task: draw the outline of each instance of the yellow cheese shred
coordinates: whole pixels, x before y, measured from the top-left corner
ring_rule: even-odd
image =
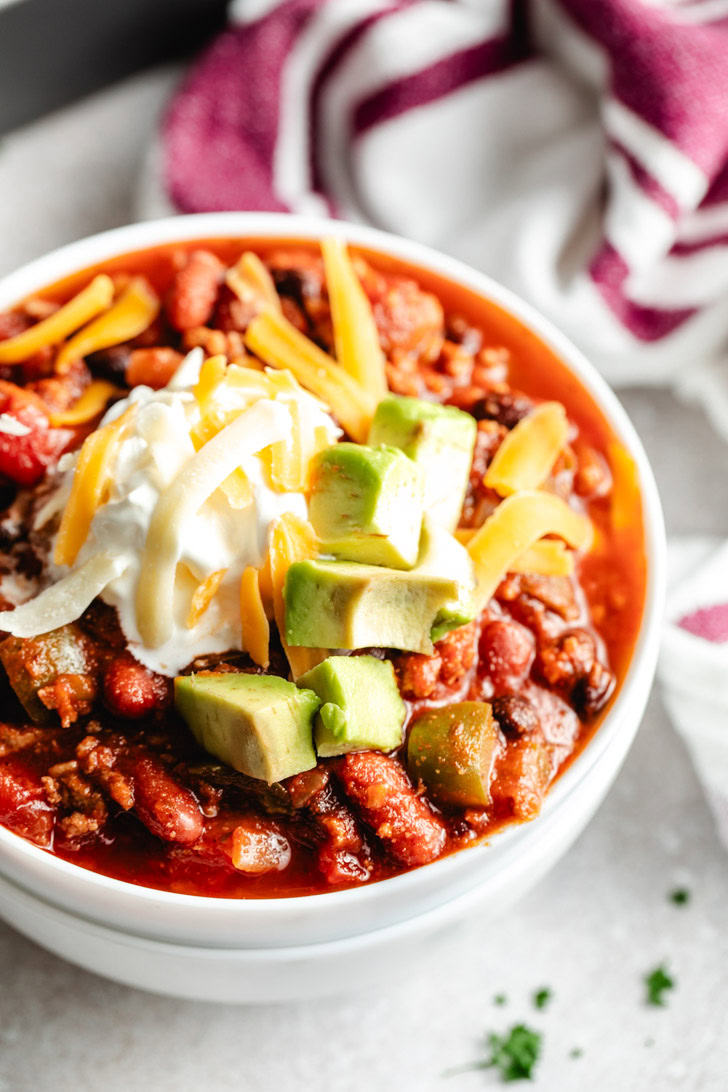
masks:
[[[159,298],[144,277],[138,277],[133,279],[109,310],[84,327],[61,348],[56,359],[56,371],[60,374],[67,372],[73,361],[85,357],[91,353],[131,340],[147,330],[158,314],[160,306]]]
[[[319,649],[289,646],[285,638],[285,605],[283,591],[287,571],[293,563],[318,556],[318,544],[312,526],[291,513],[284,513],[274,524],[271,534],[269,554],[270,573],[274,615],[282,644],[290,665],[294,680],[327,657],[327,651]]]
[[[57,565],[72,565],[85,541],[96,510],[105,502],[112,477],[114,458],[123,433],[135,409],[133,405],[116,420],[89,435],[82,446],[74,473],[70,496],[62,517],[54,552],[54,560]]]
[[[281,310],[280,300],[270,273],[259,257],[251,251],[245,251],[234,266],[227,270],[225,281],[230,290],[243,302],[252,303],[260,309],[270,308],[277,311]]]
[[[573,510],[557,495],[539,491],[523,491],[507,498],[500,504],[467,544],[467,549],[474,564],[477,583],[475,598],[477,610],[482,610],[491,598],[503,577],[523,553],[546,535],[559,535],[574,549],[584,549],[590,545],[593,534],[591,521]]]
[[[353,266],[345,241],[338,236],[327,236],[321,242],[334,334],[335,349],[337,362],[379,402],[388,392],[384,357],[371,305]]]
[[[189,611],[186,621],[187,628],[194,628],[208,608],[218,589],[228,569],[221,569],[214,572],[198,585],[193,594]]]
[[[99,274],[86,287],[64,305],[50,315],[27,330],[10,338],[0,342],[0,364],[9,364],[20,363],[44,348],[58,343],[111,305],[114,293],[114,285],[110,277],[104,274]]]
[[[270,660],[269,650],[270,638],[270,629],[263,603],[260,586],[259,571],[251,566],[247,566],[243,572],[240,587],[240,605],[243,639],[246,650],[256,664],[265,669],[269,666]]]
[[[271,396],[269,379],[260,371],[236,365],[228,365],[226,356],[218,355],[207,359],[203,363],[197,383],[193,390],[200,412],[200,419],[192,429],[190,434],[195,450],[199,449],[258,399]]]
[[[534,574],[546,576],[571,576],[574,571],[574,561],[572,553],[567,549],[563,541],[556,539],[542,539],[522,553],[513,563],[509,571],[515,573]]]
[[[215,355],[204,360],[200,370],[197,382],[192,392],[197,401],[202,417],[206,412],[210,401],[218,385],[226,376],[227,358],[223,355]]]
[[[257,315],[249,325],[245,337],[246,346],[269,366],[290,371],[299,383],[328,405],[342,426],[355,442],[365,443],[375,406],[375,401],[366,390],[330,357],[282,316],[268,311]]]
[[[574,570],[574,563],[573,556],[566,547],[564,542],[558,539],[541,539],[519,556],[512,564],[509,571],[513,573],[524,573],[551,576],[567,576],[572,574]],[[463,544],[467,546],[478,530],[461,528],[455,531],[455,537]]]
[[[285,404],[291,416],[291,431],[286,439],[271,445],[261,453],[261,458],[266,465],[271,485],[275,490],[281,492],[302,491],[307,470],[303,439],[300,406],[296,401]]]
[[[556,402],[545,402],[537,407],[517,424],[507,435],[498,449],[486,472],[484,480],[486,486],[495,490],[503,497],[520,491],[539,488],[547,478],[559,454],[567,441],[569,425],[564,406]]]
[[[77,400],[67,409],[63,411],[50,413],[50,422],[53,427],[71,427],[87,423],[97,417],[105,410],[110,399],[115,395],[122,393],[120,389],[113,384],[105,380],[93,380]]]

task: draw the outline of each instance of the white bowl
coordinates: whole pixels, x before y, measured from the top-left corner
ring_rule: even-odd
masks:
[[[129,226],[76,242],[30,264],[0,281],[0,311],[74,272],[121,254],[171,242],[210,238],[318,239],[324,233],[342,234],[354,244],[428,270],[499,305],[533,330],[580,379],[636,462],[639,471],[645,527],[648,576],[644,616],[630,668],[613,705],[591,741],[553,786],[536,821],[501,831],[492,841],[367,887],[288,899],[234,900],[187,896],[135,886],[84,869],[52,856],[0,826],[0,914],[19,931],[80,966],[125,983],[177,996],[224,1001],[266,1001],[308,997],[373,983],[418,952],[425,938],[441,935],[474,908],[494,916],[539,879],[557,861],[593,815],[617,773],[639,726],[654,675],[665,591],[665,536],[658,493],[644,450],[620,403],[593,367],[565,337],[533,309],[492,280],[428,248],[366,227],[301,217],[235,212],[181,217]]]

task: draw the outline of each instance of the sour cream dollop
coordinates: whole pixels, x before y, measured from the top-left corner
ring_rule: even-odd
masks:
[[[111,408],[101,424],[108,424],[134,406],[134,412],[116,452],[109,498],[96,510],[85,541],[71,569],[50,564],[48,574],[57,587],[93,559],[106,555],[113,558],[115,574],[100,592],[100,598],[117,609],[122,629],[133,655],[152,670],[174,676],[196,657],[245,647],[240,608],[240,580],[245,567],[263,564],[271,526],[281,514],[291,512],[305,520],[308,513],[304,492],[279,492],[272,486],[266,464],[258,451],[241,455],[238,464],[250,484],[250,502],[234,508],[223,489],[215,488],[200,506],[186,515],[175,529],[175,565],[170,619],[165,622],[167,637],[154,648],[145,642],[140,632],[137,592],[143,565],[149,563],[149,535],[159,500],[174,483],[185,483],[185,473],[192,483],[197,453],[190,434],[202,416],[193,391],[202,358],[189,355],[168,387],[158,391],[141,386]],[[301,435],[335,442],[342,432],[320,402],[293,383],[253,402],[258,423],[266,422],[266,444],[285,440],[291,433],[290,402],[295,402]],[[36,527],[62,508],[70,493],[77,459],[75,454],[61,461],[58,486],[36,518]],[[193,594],[202,582],[220,571],[225,572],[211,602],[195,624],[188,625]],[[237,434],[245,443],[245,428],[237,427]]]

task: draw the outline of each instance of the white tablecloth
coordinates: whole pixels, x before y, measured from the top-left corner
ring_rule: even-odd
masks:
[[[307,1004],[245,1008],[211,1006],[154,997],[103,981],[62,962],[0,924],[0,1092],[73,1092],[92,1087],[118,1092],[133,1088],[166,1092],[297,1092],[302,1089],[342,1092],[433,1090],[462,1092],[498,1086],[495,1074],[479,1072],[443,1080],[442,1070],[475,1058],[482,1034],[522,1021],[544,1031],[544,1053],[535,1087],[553,1092],[693,1092],[722,1092],[728,1085],[728,1038],[725,1025],[728,994],[728,865],[682,745],[673,733],[656,696],[615,789],[585,834],[550,876],[494,926],[469,925],[454,946],[408,981],[383,985],[379,993]],[[64,242],[134,219],[135,190],[146,146],[174,76],[158,71],[130,81],[5,138],[0,147],[0,274]],[[671,532],[728,533],[728,478],[720,472],[725,450],[698,413],[679,407],[668,394],[634,391],[624,399],[653,459]],[[677,982],[666,1009],[644,1007],[642,975],[666,959]],[[543,984],[554,990],[554,1001],[544,1013],[534,1011],[529,995]],[[677,884],[692,889],[691,904],[675,908],[666,895]],[[509,998],[503,1009],[491,1001],[500,992]],[[581,1058],[568,1057],[575,1046],[584,1050]]]

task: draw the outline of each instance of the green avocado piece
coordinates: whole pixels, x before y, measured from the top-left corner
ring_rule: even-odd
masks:
[[[371,656],[331,656],[296,680],[302,685],[314,691],[322,703],[315,720],[314,736],[319,757],[328,757],[359,750],[391,751],[401,744],[406,708],[399,692],[392,662]]]
[[[308,560],[294,563],[287,572],[284,590],[286,614],[286,640],[292,646],[350,649],[372,647],[408,650],[431,654],[433,649],[430,633],[439,611],[459,596],[459,585],[454,578],[341,561]]]
[[[490,784],[496,759],[501,750],[503,742],[499,727],[493,716],[490,704],[483,702],[461,702],[430,710],[414,722],[409,731],[407,754],[408,770],[414,781],[422,780],[431,794],[439,803],[462,807],[473,806],[487,806],[490,802]]]
[[[60,674],[83,674],[96,671],[91,641],[76,624],[69,624],[33,638],[8,637],[0,643],[0,661],[5,669],[12,688],[32,720],[39,724],[51,724],[56,718],[55,712],[45,706],[37,694],[44,687],[51,685]]]
[[[421,469],[396,447],[374,447],[344,442],[323,451],[314,461],[309,512],[311,522],[322,544],[322,551],[341,559],[404,569],[411,569],[417,558],[423,511],[424,482]]]
[[[175,706],[199,744],[208,752],[243,774],[272,784],[314,767],[317,761],[312,740],[313,718],[320,705],[319,698],[311,690],[299,688],[293,683],[279,677],[239,673],[210,672],[177,677],[175,681]]]
[[[459,589],[457,598],[445,604],[436,616],[431,635],[433,642],[438,641],[448,632],[472,621],[475,616],[473,596],[475,579],[473,563],[465,547],[447,531],[433,522],[429,516],[424,519],[416,572],[434,576],[449,575],[457,580]]]
[[[384,444],[399,448],[423,469],[425,484],[424,508],[436,523],[452,532],[458,525],[468,484],[477,430],[476,421],[471,415],[453,407],[408,397],[391,395],[378,404],[370,429],[368,443],[372,445]]]

